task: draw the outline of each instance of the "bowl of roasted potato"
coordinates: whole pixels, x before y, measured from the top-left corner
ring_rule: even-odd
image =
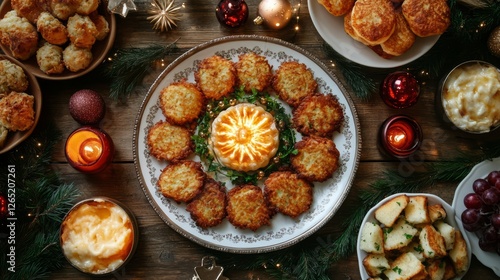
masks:
[[[452,207],[438,196],[422,193],[398,193],[385,198],[368,211],[362,222],[357,239],[357,254],[361,279],[460,279],[467,273],[471,260],[471,246],[462,226],[457,220],[455,213]]]
[[[116,28],[115,16],[108,11],[105,2],[98,0],[78,1],[44,1],[22,0],[5,0],[0,6],[0,47],[5,54],[19,61],[36,77],[51,80],[67,80],[81,76],[93,70],[104,61],[115,40]]]

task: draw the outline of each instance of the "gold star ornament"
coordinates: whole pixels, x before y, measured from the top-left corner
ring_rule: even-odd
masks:
[[[152,7],[149,11],[150,16],[146,18],[153,23],[153,29],[158,30],[161,32],[172,28],[176,25],[175,21],[181,18],[179,11],[181,7],[179,6],[174,6],[175,2],[174,0],[153,0],[151,3]]]

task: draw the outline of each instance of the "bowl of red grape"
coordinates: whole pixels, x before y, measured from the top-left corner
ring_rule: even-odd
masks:
[[[500,277],[500,158],[496,158],[492,160],[487,160],[480,163],[473,167],[471,171],[458,186],[455,193],[452,206],[455,210],[457,217],[457,222],[461,222],[470,241],[473,253],[481,263],[489,267]]]

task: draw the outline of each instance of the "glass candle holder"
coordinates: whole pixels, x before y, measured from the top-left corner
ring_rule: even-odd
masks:
[[[397,158],[406,158],[410,156],[419,149],[423,137],[420,125],[412,118],[404,115],[397,115],[388,118],[382,125],[380,129],[380,139],[381,145],[388,154]]]
[[[411,74],[407,72],[402,71],[398,71],[388,75],[384,80],[381,87],[380,92],[381,97],[385,104],[393,108],[407,108],[414,105],[417,101],[419,96],[420,90],[420,86],[418,82],[415,77]]]
[[[67,138],[65,146],[65,155],[70,165],[77,170],[86,173],[96,173],[101,171],[107,167],[110,164],[114,154],[114,147],[111,137],[99,128],[88,126],[84,126],[72,132]]]

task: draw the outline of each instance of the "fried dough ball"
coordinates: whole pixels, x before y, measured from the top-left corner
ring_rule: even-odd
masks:
[[[23,92],[27,90],[29,85],[29,82],[25,73],[23,69],[19,66],[6,59],[2,59],[4,60],[0,60],[0,94],[7,94],[13,91],[19,92]]]
[[[305,137],[294,145],[298,152],[297,154],[291,156],[290,160],[292,168],[297,172],[300,178],[303,178],[311,182],[315,181],[322,182],[332,177],[334,172],[339,168],[339,158],[340,154],[336,147],[335,143],[331,139],[314,136]]]
[[[44,7],[43,2],[38,0],[11,0],[11,4],[12,8],[16,11],[19,16],[25,18],[31,23],[35,25],[40,14],[44,11],[46,7]]]
[[[77,72],[84,69],[88,68],[93,59],[93,56],[91,50],[87,48],[80,48],[70,43],[63,51],[63,61],[67,69],[72,72]]]
[[[228,203],[226,208],[227,212],[227,218],[231,224],[238,228],[245,229],[249,229],[255,231],[261,227],[266,225],[270,225],[271,212],[268,206],[268,204],[261,189],[257,186],[253,185],[242,185],[234,187],[227,193]]]
[[[227,204],[225,188],[218,182],[211,178],[207,178],[202,191],[199,195],[194,198],[191,202],[187,204],[186,209],[191,215],[191,216],[197,225],[203,228],[213,227],[221,223],[226,216],[226,208]]]
[[[354,4],[355,0],[318,0],[318,3],[325,7],[326,10],[331,14],[335,16],[341,16],[347,14],[352,8]]]
[[[65,65],[63,61],[63,50],[61,47],[45,42],[37,51],[36,56],[37,62],[40,68],[40,70],[47,74],[58,74],[63,72],[65,68]]]
[[[451,22],[450,9],[446,0],[405,0],[402,5],[402,12],[412,31],[418,36],[425,37],[442,34],[447,30]]]
[[[198,69],[195,73],[195,80],[198,86],[204,94],[206,98],[218,100],[228,95],[233,92],[236,81],[236,71],[233,62],[217,55],[206,58],[200,62]]]
[[[66,43],[68,39],[68,32],[65,25],[58,19],[48,12],[42,12],[39,17],[36,24],[38,32],[39,32],[43,39],[52,44],[57,45],[61,45]]]
[[[78,14],[74,14],[76,15],[70,17],[67,22],[67,29],[68,33],[71,43],[80,48],[91,48],[96,41],[96,37],[98,33],[96,26],[88,16],[82,16]]]
[[[293,112],[293,116],[292,118],[293,124],[297,131],[305,135],[314,135],[324,137],[332,137],[334,132],[335,131],[339,131],[344,119],[343,110],[335,96],[331,94],[326,94],[316,93],[306,97]]]
[[[20,60],[26,60],[32,56],[36,52],[38,45],[38,33],[33,25],[25,18],[18,16],[15,10],[10,10],[0,21],[0,39],[2,44],[10,49],[14,57]]]
[[[160,160],[175,161],[187,158],[194,150],[194,144],[191,138],[192,132],[185,128],[184,127],[176,126],[164,121],[160,121],[149,129],[147,137],[147,141],[151,155]]]
[[[35,113],[34,110],[34,96],[24,93],[16,92],[12,92],[1,99],[0,100],[0,125],[6,128],[11,131],[24,131],[29,129],[33,126]]]
[[[394,8],[390,0],[357,0],[355,3],[351,13],[351,25],[356,34],[370,45],[377,45],[385,41],[391,36],[395,29],[396,21]]]
[[[104,40],[109,33],[110,31],[109,27],[109,23],[107,21],[104,16],[101,15],[96,12],[89,14],[90,18],[96,27],[96,28],[98,32],[96,36],[95,36],[97,40]]]
[[[310,209],[310,205],[312,204],[313,194],[313,185],[309,182],[301,178],[296,174],[289,171],[280,171],[271,173],[269,177],[265,181],[264,193],[272,209],[285,215],[295,218]]]
[[[161,90],[160,95],[160,107],[164,115],[169,123],[179,125],[183,125],[191,123],[197,119],[203,111],[205,102],[205,98],[202,92],[201,93],[195,85],[186,81],[182,81],[178,82],[174,82]]]
[[[181,161],[167,165],[162,171],[157,183],[158,186],[162,194],[166,197],[172,199],[177,202],[189,202],[194,198],[202,191],[206,175],[202,169],[201,163],[193,161],[187,160],[185,161]]]
[[[79,5],[77,5],[76,12],[77,13],[83,15],[88,15],[97,10],[100,2],[100,0],[80,0],[79,3]]]
[[[314,93],[317,88],[317,84],[312,73],[305,64],[293,61],[288,62],[284,62],[280,65],[273,78],[272,85],[273,88],[278,94],[281,99],[293,107],[297,106],[303,98]]]
[[[56,17],[61,20],[67,20],[67,19],[75,14],[80,1],[81,0],[46,0],[48,1],[48,5],[50,8],[51,13]]]
[[[265,57],[252,52],[248,52],[243,54],[239,56],[239,60],[235,65],[237,76],[237,81],[238,87],[243,87],[245,92],[250,92],[254,89],[260,92],[264,91],[268,87],[270,86],[273,74],[272,73],[272,68]]]
[[[398,12],[396,15],[396,28],[393,34],[384,42],[380,44],[382,50],[386,53],[394,56],[398,56],[403,54],[411,48],[415,41],[416,36],[411,30],[402,13]]]

